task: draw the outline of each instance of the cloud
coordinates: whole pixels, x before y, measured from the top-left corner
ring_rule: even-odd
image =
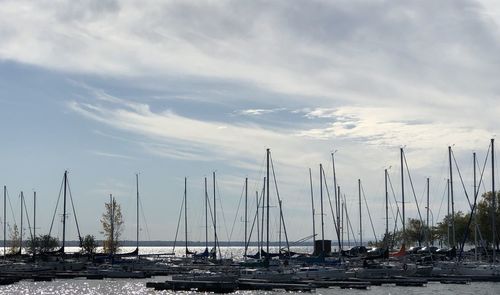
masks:
[[[314,96],[317,103],[340,103],[351,102],[381,104],[396,102],[400,104],[433,103],[454,103],[467,106],[471,96],[478,94],[487,97],[500,91],[496,78],[500,64],[498,28],[492,23],[483,6],[474,1],[420,1],[416,3],[404,3],[353,1],[330,2],[326,1],[301,2],[275,1],[265,4],[259,1],[235,2],[164,1],[143,3],[139,9],[134,1],[93,1],[84,3],[63,2],[56,5],[45,1],[4,1],[0,13],[0,28],[0,58],[64,71],[109,76],[133,77],[139,84],[152,79],[159,81],[167,77],[204,78],[236,81],[273,92],[298,96],[289,99],[300,100],[305,96]]]
[[[405,2],[381,1],[151,1],[139,4],[134,1],[2,1],[0,13],[0,60],[31,65],[51,71],[59,71],[75,80],[97,80],[104,90],[79,85],[92,93],[90,98],[71,98],[67,105],[73,112],[111,128],[111,136],[119,140],[118,132],[128,133],[122,142],[141,146],[145,152],[168,158],[195,161],[215,161],[219,164],[257,171],[266,147],[271,147],[281,172],[280,178],[289,185],[286,190],[299,205],[303,203],[304,182],[308,181],[306,168],[329,160],[328,151],[339,149],[340,182],[350,192],[352,180],[359,177],[372,179],[364,182],[367,188],[380,184],[375,175],[384,166],[397,164],[398,146],[408,145],[409,160],[420,175],[427,173],[441,179],[433,162],[447,146],[454,143],[466,153],[483,145],[493,134],[498,133],[500,57],[500,40],[497,3],[490,1],[457,0]],[[157,98],[184,99],[183,106],[160,104]],[[208,105],[218,105],[207,119],[204,108]],[[110,95],[118,87],[127,95]],[[229,113],[242,116],[223,117]],[[106,85],[111,79],[116,85]]]
[[[94,150],[88,152],[91,153],[91,154],[103,157],[117,158],[122,159],[135,160],[135,158],[130,156],[113,153],[98,151],[92,151]]]
[[[98,99],[93,102],[70,101],[67,106],[75,112],[86,117],[117,129],[148,138],[147,143],[142,143],[146,150],[154,154],[173,158],[194,160],[207,159],[216,160],[237,159],[252,162],[261,157],[267,145],[284,152],[288,155],[292,155],[302,148],[304,140],[292,132],[284,133],[262,128],[253,124],[237,123],[229,124],[222,121],[208,121],[193,119],[179,115],[170,110],[165,110],[153,112],[148,105],[124,100],[119,98],[114,98],[106,100],[106,104],[99,104],[103,101]],[[287,164],[294,165],[304,164],[292,159]]]

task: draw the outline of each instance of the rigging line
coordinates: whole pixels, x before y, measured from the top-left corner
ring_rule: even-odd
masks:
[[[484,246],[484,241],[483,236],[479,227],[479,224],[476,223],[476,228],[478,232],[480,240],[480,244]],[[481,184],[481,183],[477,186],[477,190],[475,197],[475,199],[477,194],[478,197],[479,193],[479,187]],[[476,163],[480,168],[480,165],[476,157]],[[486,161],[485,160],[485,164],[483,168],[483,172],[484,172],[486,163]],[[483,186],[484,189],[484,182],[482,182]],[[488,156],[489,154],[489,150],[487,154]],[[481,176],[482,178],[482,175]]]
[[[231,241],[237,217],[238,217],[239,209],[240,209],[241,201],[242,201],[245,190],[245,184],[244,184],[241,192],[238,204],[237,209],[233,222],[230,233],[229,237],[229,241]]]
[[[290,250],[289,242],[287,233],[286,226],[282,210],[282,201],[279,194],[277,182],[275,172],[273,160],[271,153],[270,155],[271,165],[274,182],[275,185],[276,193],[278,199],[280,211],[280,220],[282,221],[285,238],[286,239],[287,249]]]
[[[419,216],[421,226],[420,227],[420,231],[422,231],[423,220],[417,200],[413,183],[409,168],[408,164],[407,163],[405,152],[403,150],[403,156],[405,164],[409,179],[412,190],[412,191],[416,205],[418,214]]]
[[[367,202],[363,185],[361,183],[361,189],[365,203],[367,210],[371,225],[373,233],[375,238],[375,242],[378,243],[378,240],[375,231],[371,215]]]
[[[175,251],[177,240],[178,234],[180,226],[181,220],[184,204],[184,198],[183,201],[182,200],[181,205],[178,220],[176,232],[174,241],[173,250],[173,251],[175,255]]]
[[[60,199],[63,187],[64,179],[64,175],[62,179],[59,192],[58,197],[52,218],[51,225],[50,224],[49,234],[47,235],[51,236],[51,234],[53,227],[54,222],[58,207],[58,206]]]
[[[467,190],[464,183],[461,172],[455,157],[453,150],[451,150],[451,152],[455,165],[456,168],[462,185],[463,190],[468,202],[470,208],[472,208],[472,204],[471,203],[468,195]]]
[[[229,237],[229,232],[227,226],[227,224],[225,216],[225,212],[222,206],[222,200],[219,186],[219,182],[216,182],[216,186],[217,194],[219,201],[218,203],[220,207],[222,214],[224,224],[224,228],[226,233],[226,237]]]
[[[72,209],[74,216],[76,226],[78,234],[79,241],[81,246],[83,242],[81,235],[78,221],[75,208],[74,206],[73,197],[72,199],[72,194],[70,186],[69,179],[67,179],[67,185],[70,198]]]
[[[258,220],[258,212],[256,211],[249,234],[247,238],[246,245],[244,246],[248,249],[252,235],[254,227],[256,223],[256,220]],[[260,205],[259,198],[257,198],[257,208]]]
[[[348,208],[346,199],[346,195],[344,193],[344,205],[345,203],[344,209],[345,211],[348,228],[347,232],[348,230],[349,232],[349,228],[350,228],[352,236],[352,237],[354,240],[354,244],[357,245],[357,241],[356,236],[354,233],[354,231],[351,223],[350,220],[348,212]]]
[[[7,196],[7,200],[8,200],[11,212],[14,222],[14,224],[18,225],[17,224],[17,220],[16,222],[14,211],[11,203],[10,195],[7,189],[6,191]]]
[[[396,200],[396,195],[393,186],[390,176],[389,172],[387,175],[391,190],[397,210],[395,211],[399,212],[401,212],[400,211],[397,199]],[[400,213],[399,215],[401,223],[403,223],[402,217]],[[398,214],[396,214],[395,222],[396,221],[397,223],[397,218]]]
[[[267,152],[266,152],[264,157],[262,159],[261,166],[260,164],[260,169],[258,175],[257,180],[254,184],[253,186],[253,190],[250,190],[254,192],[256,191],[260,191],[260,180],[263,178],[265,165]]]
[[[396,215],[396,219],[395,219],[393,232],[392,239],[392,245],[394,246],[396,236],[396,232],[398,228],[397,225],[397,216],[400,215],[401,215],[399,211],[400,210],[397,210]]]
[[[424,201],[425,196],[426,198],[426,193],[427,189],[426,185],[424,186],[423,187],[421,197],[419,203],[421,206]],[[426,178],[424,178],[425,180],[426,182]]]
[[[463,238],[462,242],[460,246],[460,251],[458,260],[460,261],[462,256],[465,243],[468,233],[468,229],[470,228],[470,224],[471,224],[475,209],[477,208],[477,203],[478,191],[476,191],[474,197],[474,203],[472,207],[471,208],[471,212],[469,218]],[[488,153],[489,155],[490,148],[493,148],[492,147],[491,143],[488,148],[487,157],[486,155],[485,160],[479,181],[479,185],[481,185],[488,158]],[[480,231],[479,227],[476,227],[478,230],[481,240],[482,238],[481,231]]]
[[[327,194],[331,211],[332,215],[332,219],[334,224],[334,227],[337,234],[338,231],[339,233],[337,224],[335,220],[335,216],[333,211],[333,207],[331,201],[331,199],[329,191],[327,181],[324,179],[327,179],[327,177],[323,168],[321,166],[321,168],[323,171],[323,176],[325,187]]]
[[[146,216],[144,213],[144,209],[143,207],[142,200],[143,199],[139,198],[139,205],[141,213],[146,230],[146,235],[147,233],[148,240],[151,240],[150,233],[147,221]]]
[[[486,192],[485,185],[484,187],[483,177],[486,166],[490,152],[491,145],[489,145],[488,150],[486,154],[485,161],[483,165],[483,169],[482,169],[478,186],[477,185],[478,188],[474,196],[476,205],[477,208],[477,198],[479,194],[479,188],[481,185],[482,183],[484,191]],[[484,241],[481,231],[478,225],[476,223],[476,227],[478,231],[479,237],[480,235],[480,240]],[[476,162],[479,167],[481,167],[480,166],[478,161],[476,157]]]
[[[34,241],[33,237],[34,238],[31,228],[31,226],[28,213],[25,199],[24,197],[22,201],[24,205],[24,210],[25,212],[28,225],[29,233],[30,231],[30,236],[31,236],[33,240]]]
[[[446,194],[448,189],[447,186],[444,186],[444,188],[442,196],[440,205],[436,219],[437,220],[439,220],[440,215],[442,208],[443,202],[444,204],[444,200],[446,196]]]
[[[390,198],[387,199],[388,203],[391,213],[393,219],[394,221],[397,217],[394,213],[393,206],[392,202]],[[389,177],[389,175],[387,172],[387,176]],[[388,180],[389,182],[389,179]]]
[[[219,257],[222,257],[220,247],[219,240],[219,236],[216,232],[215,235],[215,241],[214,241],[216,245],[215,247],[216,247],[215,251],[217,251],[217,247],[219,252]],[[214,225],[214,215],[212,209],[211,204],[212,203],[208,202],[208,207],[210,214],[211,222],[212,220],[212,225]],[[217,188],[218,186],[215,188],[218,190]]]
[[[310,240],[311,238],[315,236],[316,235],[310,235],[305,237],[304,237],[296,241],[292,241],[290,244],[291,246],[295,246],[299,244],[300,243]]]

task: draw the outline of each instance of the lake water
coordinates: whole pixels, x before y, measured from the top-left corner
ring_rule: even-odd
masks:
[[[105,295],[112,294],[116,295],[123,294],[171,294],[174,292],[168,291],[156,291],[145,287],[147,281],[164,281],[168,277],[155,277],[147,279],[114,279],[96,280],[74,279],[59,279],[49,282],[40,282],[22,281],[12,285],[4,286],[0,286],[0,294],[38,294],[42,295],[53,294],[80,294]],[[427,286],[421,287],[372,286],[369,290],[343,290],[339,288],[317,289],[315,294],[346,294],[350,295],[361,294],[379,295],[383,294],[412,295],[427,294],[442,295],[469,294],[474,295],[493,294],[500,295],[500,283],[479,282],[468,285],[448,285],[431,282]],[[240,247],[224,247],[220,249],[224,257],[233,257],[238,258],[242,256],[244,250]],[[171,253],[173,247],[143,247],[140,254],[152,254]],[[288,293],[290,292],[248,291],[239,291],[234,294],[255,294]],[[309,247],[298,247],[292,250],[307,252],[313,250]],[[190,247],[191,250],[202,252],[205,247]],[[182,247],[175,249],[177,254],[182,255],[184,251]],[[127,252],[135,249],[132,247],[124,247],[123,252]],[[249,250],[249,253],[254,253],[258,250],[254,247]],[[70,249],[68,251],[76,251],[77,248]],[[272,249],[277,250],[274,246]]]

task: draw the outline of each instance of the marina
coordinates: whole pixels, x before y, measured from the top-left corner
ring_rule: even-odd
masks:
[[[0,295],[240,294],[245,295],[294,294],[500,295],[500,170],[498,137],[500,133],[500,0],[382,1],[350,0],[167,0],[145,1],[123,0],[0,0]]]

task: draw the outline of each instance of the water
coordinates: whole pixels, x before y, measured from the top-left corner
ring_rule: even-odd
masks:
[[[0,294],[41,294],[45,295],[52,294],[90,294],[95,295],[100,294],[105,295],[112,294],[116,295],[121,294],[170,294],[175,292],[167,291],[155,291],[145,287],[146,282],[151,281],[161,281],[167,278],[157,277],[152,279],[138,279],[134,280],[126,279],[109,279],[93,281],[80,279],[66,280],[63,279],[50,282],[33,282],[23,281],[13,285],[5,286],[0,286]],[[445,285],[438,283],[431,282],[425,287],[407,287],[385,286],[373,286],[368,290],[344,290],[339,288],[321,289],[316,290],[315,294],[345,294],[349,295],[362,294],[378,295],[385,294],[409,295],[434,294],[444,295],[469,294],[479,295],[494,294],[500,294],[500,283],[491,283],[483,282],[473,283],[469,285]],[[260,294],[281,293],[285,294],[290,292],[239,291],[238,291],[234,294]],[[191,293],[196,294],[196,292],[181,292],[184,293]]]
[[[96,280],[74,279],[59,279],[49,282],[40,282],[22,281],[12,285],[4,286],[0,286],[0,294],[38,294],[42,295],[55,294],[89,294],[96,295],[100,294],[104,295],[111,294],[117,295],[122,294],[170,294],[175,293],[170,291],[156,291],[145,287],[147,281],[163,281],[167,279],[166,277],[155,277],[147,279],[112,279]],[[315,294],[346,294],[350,295],[361,294],[379,295],[384,294],[410,295],[431,294],[447,295],[464,294],[478,295],[489,294],[500,294],[500,283],[479,282],[468,285],[447,285],[431,282],[425,287],[372,286],[368,291],[364,290],[343,290],[339,288],[321,289],[316,290]],[[240,247],[221,247],[222,256],[227,257],[241,258],[244,250]],[[141,247],[141,254],[152,254],[171,253],[173,247]],[[281,294],[290,293],[291,292],[239,291],[234,294],[268,294],[272,293]],[[312,247],[296,247],[291,250],[303,252],[312,252]],[[191,251],[203,252],[204,247],[190,247]],[[182,255],[184,251],[184,247],[180,247],[175,250],[178,255]],[[122,252],[131,252],[135,247],[123,247]],[[257,252],[257,248],[253,247],[247,251],[251,254]],[[79,248],[70,248],[67,252],[76,251]],[[277,247],[272,247],[273,252],[277,250]],[[184,293],[191,293],[196,294],[196,292],[181,292]]]

